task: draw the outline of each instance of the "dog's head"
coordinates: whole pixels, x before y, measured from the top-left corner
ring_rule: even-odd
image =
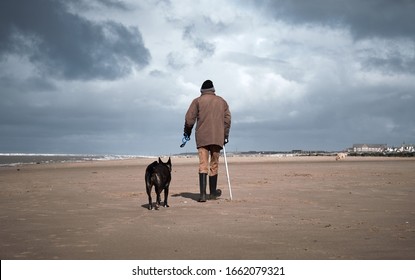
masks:
[[[169,157],[168,161],[165,163],[162,161],[160,157],[159,158],[158,160],[159,164],[162,164],[168,167],[169,171],[171,172],[172,169],[171,158]]]

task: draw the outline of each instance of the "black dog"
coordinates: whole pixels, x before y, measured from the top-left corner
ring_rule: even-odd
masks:
[[[155,161],[149,165],[146,169],[145,178],[146,187],[146,191],[148,196],[149,204],[148,209],[151,210],[153,209],[151,193],[152,186],[154,185],[157,198],[156,199],[156,209],[158,209],[160,205],[161,201],[160,195],[163,189],[164,191],[164,207],[169,207],[168,202],[167,204],[170,183],[171,179],[171,172],[172,166],[170,156],[169,159],[165,164],[159,157],[158,161],[159,162]]]

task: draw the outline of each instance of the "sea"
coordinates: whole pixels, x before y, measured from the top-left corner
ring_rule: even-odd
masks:
[[[77,162],[94,161],[117,160],[129,159],[142,158],[155,158],[152,156],[130,155],[106,155],[84,154],[38,154],[16,153],[0,153],[0,167],[14,166],[18,166],[28,164],[43,164],[54,163]]]

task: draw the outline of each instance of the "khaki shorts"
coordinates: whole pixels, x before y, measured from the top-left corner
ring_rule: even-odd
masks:
[[[221,147],[216,145],[208,145],[210,146],[206,146],[198,148],[199,162],[199,173],[204,173],[208,174],[210,170],[210,176],[214,176],[218,174],[219,163],[219,159]],[[209,155],[210,157],[210,164],[209,161]]]

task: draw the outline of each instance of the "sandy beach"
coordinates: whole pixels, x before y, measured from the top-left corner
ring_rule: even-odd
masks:
[[[145,167],[155,159],[141,159],[26,165],[0,168],[0,256],[2,260],[13,259],[121,259],[271,259],[303,260],[360,259],[415,259],[415,158],[383,158],[349,157],[341,161],[335,161],[334,157],[228,157],[233,197],[230,202],[225,169],[222,158],[218,185],[224,193],[219,200],[197,203],[198,191],[197,158],[174,158],[169,200],[170,208],[148,211],[144,180]]]

